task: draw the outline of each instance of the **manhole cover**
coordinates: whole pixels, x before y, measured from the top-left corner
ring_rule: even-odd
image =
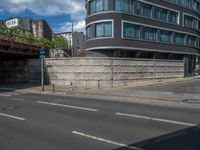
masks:
[[[7,106],[2,108],[4,109],[2,110],[10,110],[17,109],[19,107],[13,106]]]

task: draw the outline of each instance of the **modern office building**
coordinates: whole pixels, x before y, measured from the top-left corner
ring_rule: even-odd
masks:
[[[47,21],[43,20],[34,20],[30,18],[24,17],[15,17],[17,18],[12,18],[5,20],[0,20],[0,25],[4,25],[8,27],[9,28],[14,28],[12,27],[19,29],[20,31],[29,32],[34,33],[32,34],[36,37],[41,37],[48,38],[46,39],[52,40],[52,30]]]
[[[73,47],[75,49],[81,49],[85,50],[85,38],[86,40],[85,35],[83,32],[79,32],[75,31],[75,33],[74,31],[72,36],[72,32],[67,32],[57,33],[53,35],[56,36],[63,36],[68,42],[69,47]]]
[[[140,58],[174,59],[185,59],[190,64],[196,61],[196,56],[200,56],[200,0],[87,0],[86,3],[87,14],[86,23],[86,32],[87,36],[86,45],[86,49],[89,55],[96,56],[125,57]]]
[[[31,18],[23,17],[15,17],[17,18],[12,18],[5,21],[5,25],[9,28],[13,28],[14,27],[20,30],[25,31],[31,32]]]

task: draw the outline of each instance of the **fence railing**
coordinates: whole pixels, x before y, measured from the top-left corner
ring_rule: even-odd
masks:
[[[5,40],[13,42],[16,42],[29,45],[36,46],[41,46],[41,44],[34,36],[30,38],[18,35],[14,33],[13,34],[5,33],[0,32],[0,38],[1,40]]]

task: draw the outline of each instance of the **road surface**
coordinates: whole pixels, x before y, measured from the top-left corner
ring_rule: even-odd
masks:
[[[200,109],[185,108],[177,107],[170,107],[166,105],[155,106],[147,104],[141,104],[121,102],[107,101],[89,98],[82,98],[62,96],[43,95],[35,94],[17,94],[13,92],[8,92],[0,92],[0,150],[200,150],[200,130],[199,126],[200,122]]]

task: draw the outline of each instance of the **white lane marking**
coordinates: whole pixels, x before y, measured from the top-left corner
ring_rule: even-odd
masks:
[[[2,116],[11,118],[23,121],[25,121],[27,119],[15,116],[2,113],[0,113],[0,116]]]
[[[99,141],[107,143],[114,145],[120,146],[121,147],[125,147],[129,149],[136,150],[144,150],[142,149],[137,147],[126,145],[128,144],[125,144],[117,142],[102,138],[94,136],[80,132],[74,131],[72,131],[73,134],[77,134],[77,135],[85,137]]]
[[[0,97],[11,97],[11,94],[9,93],[10,94],[6,93],[2,93],[1,95],[0,93]]]
[[[8,97],[21,95],[19,93],[9,92],[3,92],[5,93],[0,93],[0,97]]]
[[[150,120],[162,122],[174,124],[188,126],[199,126],[196,124],[190,123],[178,121],[163,119],[159,118],[155,118],[147,116],[143,116],[131,114],[120,113],[118,112],[116,113],[115,114],[115,115],[122,116],[130,117],[137,118],[145,119]]]
[[[41,101],[37,101],[37,103],[39,103],[43,104],[56,106],[69,108],[82,110],[89,111],[97,112],[99,110],[97,109],[88,108],[84,107],[81,107],[69,105],[60,104],[54,103],[45,102]]]
[[[20,101],[24,101],[26,99],[16,98],[10,98],[13,100]]]

